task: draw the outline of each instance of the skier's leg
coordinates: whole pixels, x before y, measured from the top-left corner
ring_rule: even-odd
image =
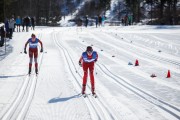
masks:
[[[92,94],[95,94],[95,88],[94,75],[94,63],[91,63],[90,68],[89,66],[90,74],[91,88]]]
[[[84,94],[86,89],[87,77],[87,71],[84,71],[83,81],[82,88],[82,94]]]
[[[94,77],[93,71],[91,71],[90,74],[91,86],[91,90],[93,94],[95,90]]]
[[[37,75],[38,73],[38,65],[37,60],[38,54],[38,50],[35,50],[34,53],[34,57],[35,67],[35,71]]]
[[[29,67],[29,72],[27,73],[31,74],[32,62],[32,57],[30,58]]]
[[[83,68],[84,74],[83,79],[82,90],[82,94],[86,93],[85,92],[87,80],[88,74],[88,66],[85,64],[83,64]]]
[[[32,63],[33,57],[33,53],[30,49],[29,52],[29,59],[30,57],[29,66],[29,72],[27,73],[31,74]]]

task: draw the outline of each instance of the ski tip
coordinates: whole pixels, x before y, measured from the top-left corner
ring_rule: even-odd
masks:
[[[93,97],[97,98],[97,95],[96,94],[92,94]]]
[[[81,98],[81,96],[85,98],[87,97],[87,94],[82,94],[81,92],[80,96]]]
[[[85,98],[88,96],[85,94],[81,95]]]

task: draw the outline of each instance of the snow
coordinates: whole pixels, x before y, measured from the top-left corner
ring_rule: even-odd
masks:
[[[68,27],[73,26],[76,24],[72,22],[70,22],[68,21],[75,18],[75,17],[82,8],[86,2],[90,1],[88,0],[85,1],[83,1],[77,6],[75,11],[71,13],[64,16],[58,23],[59,24],[61,25],[59,26]]]
[[[7,39],[6,55],[4,47],[0,47],[0,120],[7,120],[13,119],[22,120],[35,120],[39,119],[46,120],[118,120],[179,120],[180,118],[180,61],[180,26],[145,26],[107,26],[98,28],[92,27],[65,27],[36,27],[36,31],[24,32],[14,32],[12,41]],[[78,61],[81,55],[90,44],[98,54],[99,58],[94,69],[96,92],[99,98],[95,98],[90,95],[86,98],[80,97],[83,73],[82,68],[78,66]],[[29,58],[27,54],[23,54],[24,44],[33,32],[42,41],[44,46],[44,52],[38,54],[39,72],[38,76],[35,75],[33,65],[33,72],[31,76],[27,75]],[[86,92],[89,95],[91,91],[90,81],[88,77]],[[135,60],[139,60],[139,66],[134,66]],[[166,78],[169,69],[172,77]],[[158,77],[150,78],[151,74],[154,74]],[[130,61],[134,65],[127,65]]]
[[[4,24],[5,23],[1,23],[0,21],[0,26],[1,28]]]

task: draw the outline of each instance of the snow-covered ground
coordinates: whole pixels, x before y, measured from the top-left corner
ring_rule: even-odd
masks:
[[[4,54],[4,47],[0,47],[0,119],[3,120],[87,120],[180,120],[180,34],[180,26],[142,26],[114,27],[107,26],[100,28],[91,27],[87,28],[67,27],[36,27],[36,31],[24,32],[15,32],[12,40],[7,40],[6,54]],[[86,98],[80,97],[83,72],[81,67],[78,66],[78,61],[82,53],[90,44],[94,50],[98,52],[99,57],[98,61],[95,65],[95,80],[96,92],[99,98],[95,98],[90,95]],[[44,47],[44,52],[39,54],[39,76],[34,75],[34,68],[31,76],[27,76],[29,59],[27,54],[23,54],[24,44],[33,32],[42,40]],[[90,81],[88,77],[87,95],[90,93]],[[169,69],[172,77],[166,78]],[[139,66],[134,66],[136,60],[139,60]],[[151,74],[154,74],[158,77],[150,77]],[[130,61],[133,65],[127,65]]]

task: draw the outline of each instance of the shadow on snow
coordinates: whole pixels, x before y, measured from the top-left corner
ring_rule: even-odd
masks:
[[[26,74],[22,75],[14,75],[10,76],[9,74],[9,76],[5,75],[0,75],[0,78],[7,78],[20,77],[28,75]]]
[[[53,98],[48,101],[48,103],[51,103],[64,102],[74,98],[78,98],[80,94],[78,94],[73,96],[61,98],[59,97]]]

